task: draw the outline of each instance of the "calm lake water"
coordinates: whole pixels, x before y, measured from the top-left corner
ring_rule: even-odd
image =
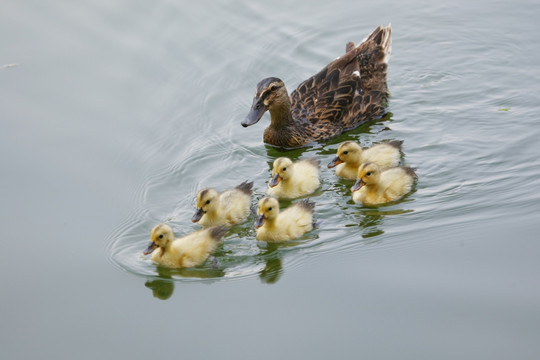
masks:
[[[331,1],[291,2],[215,1],[208,2],[78,1],[64,4],[25,0],[0,4],[0,142],[3,244],[0,266],[0,351],[4,359],[140,359],[172,357],[186,359],[362,358],[375,359],[538,359],[540,355],[540,242],[538,238],[540,206],[540,83],[539,2],[457,1],[436,4],[428,1]],[[256,125],[245,129],[239,124],[249,110],[257,82],[267,76],[279,76],[291,90],[343,52],[347,41],[360,41],[379,25],[392,24],[393,49],[387,78],[391,94],[387,117],[325,143],[285,153],[261,143],[268,114]],[[197,190],[210,185],[221,190],[251,179],[255,183],[254,205],[265,192],[273,159],[284,155],[294,158],[316,157],[322,160],[322,186],[313,198],[320,227],[287,246],[269,246],[256,241],[253,220],[232,229],[216,256],[216,265],[181,271],[158,268],[142,253],[153,225],[166,220],[180,236],[199,228],[191,223]],[[404,163],[417,168],[419,179],[414,192],[398,203],[374,209],[352,203],[349,181],[339,180],[327,166],[341,141],[355,139],[366,146],[390,139],[404,140]]]

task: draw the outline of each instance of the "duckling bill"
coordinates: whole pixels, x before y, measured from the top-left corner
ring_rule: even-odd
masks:
[[[270,112],[271,121],[269,126],[265,129],[263,139],[265,143],[279,147],[292,148],[304,146],[312,142],[325,140],[337,136],[366,122],[384,115],[388,96],[386,77],[388,60],[391,52],[391,26],[384,28],[379,26],[357,47],[351,42],[347,44],[345,54],[330,63],[318,73],[303,82],[289,96],[283,81],[276,77],[265,78],[258,83],[251,109],[240,125],[247,127],[257,123],[266,111]]]

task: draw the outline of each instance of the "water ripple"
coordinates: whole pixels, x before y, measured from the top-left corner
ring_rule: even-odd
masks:
[[[535,145],[540,134],[528,121],[536,116],[533,96],[527,94],[499,62],[509,62],[509,53],[524,51],[514,44],[508,52],[493,43],[483,43],[484,31],[481,24],[463,29],[459,22],[451,22],[457,37],[442,41],[437,29],[425,34],[410,26],[396,30],[395,44],[389,71],[389,84],[392,94],[388,117],[359,128],[329,142],[287,152],[262,144],[262,132],[268,121],[268,114],[257,125],[244,129],[239,124],[249,109],[256,83],[265,76],[279,76],[289,84],[289,90],[341,53],[346,42],[363,38],[356,24],[345,22],[329,31],[308,23],[283,26],[256,26],[266,18],[262,6],[246,2],[244,15],[252,19],[245,29],[238,14],[229,13],[231,20],[220,32],[219,52],[225,55],[220,62],[215,62],[215,52],[205,44],[194,44],[196,51],[186,55],[198,71],[169,85],[161,120],[150,121],[137,147],[145,150],[139,155],[153,165],[134,192],[137,208],[108,238],[107,252],[111,261],[118,267],[147,278],[147,286],[164,298],[171,292],[171,281],[216,281],[258,277],[264,283],[274,283],[285,273],[301,265],[309,257],[321,257],[326,253],[355,252],[414,246],[418,241],[435,241],[440,232],[459,235],[465,223],[487,224],[507,219],[509,207],[515,216],[530,217],[539,203],[537,170],[540,166]],[[246,180],[255,181],[253,207],[265,193],[273,159],[284,155],[296,159],[316,156],[322,161],[321,188],[312,198],[316,203],[315,216],[320,226],[300,239],[283,245],[270,245],[256,241],[252,217],[243,225],[233,227],[213,260],[195,269],[173,270],[161,268],[142,255],[152,227],[159,222],[169,222],[179,237],[198,229],[190,220],[195,208],[195,195],[201,188],[210,186],[223,190]],[[327,166],[341,141],[356,140],[366,146],[392,139],[405,140],[403,163],[416,168],[419,180],[414,191],[402,201],[381,207],[362,207],[351,202],[350,181],[338,179]],[[477,56],[461,58],[455,47],[483,50],[487,59]],[[164,67],[174,67],[180,48],[173,48],[162,55],[170,61]],[[229,44],[240,41],[247,45],[244,53],[229,52]]]

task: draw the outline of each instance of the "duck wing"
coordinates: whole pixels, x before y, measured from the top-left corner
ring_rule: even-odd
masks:
[[[371,35],[356,48],[353,43],[348,43],[346,47],[347,52],[342,56],[334,60],[318,73],[300,84],[291,94],[291,112],[294,120],[317,140],[326,139],[356,127],[369,120],[383,115],[388,95],[386,80],[387,63],[391,49],[391,27],[383,28],[379,26]]]

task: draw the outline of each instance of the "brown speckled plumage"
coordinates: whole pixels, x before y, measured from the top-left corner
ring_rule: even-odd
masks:
[[[280,79],[272,77],[264,79],[259,83],[250,113],[242,123],[245,127],[256,123],[262,116],[266,110],[270,110],[271,124],[264,131],[264,142],[272,145],[289,148],[300,147],[314,141],[321,141],[337,136],[370,120],[379,118],[384,115],[388,97],[388,90],[386,81],[387,63],[391,49],[391,26],[384,28],[379,25],[366,40],[356,47],[350,41],[346,46],[346,53],[329,64],[318,73],[303,82],[288,96],[284,83]]]

